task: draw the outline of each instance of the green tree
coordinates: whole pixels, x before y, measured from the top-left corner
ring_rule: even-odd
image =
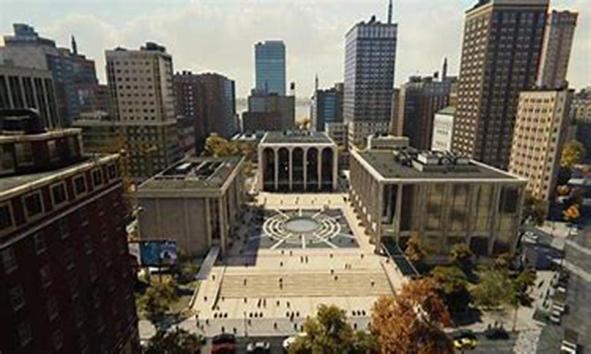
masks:
[[[466,271],[471,270],[473,263],[474,254],[466,243],[460,243],[453,246],[450,253],[450,256],[453,262],[459,266],[462,269]]]
[[[346,321],[346,315],[344,310],[340,309],[334,305],[323,305],[319,306],[317,315],[306,320],[304,324],[304,330],[306,336],[298,337],[294,343],[289,347],[289,354],[321,354],[364,353],[371,352],[374,344],[370,334],[359,332],[354,332],[350,325]]]
[[[179,328],[169,331],[159,329],[155,335],[150,340],[146,349],[145,354],[192,354],[197,353],[200,351],[203,341],[199,336]]]
[[[149,287],[143,295],[139,298],[138,305],[143,313],[144,312],[149,319],[154,320],[163,315],[170,309],[170,304],[178,299],[178,296],[176,292],[176,284],[173,280],[155,284]]]
[[[581,163],[585,156],[585,149],[582,143],[575,140],[573,140],[564,144],[562,151],[560,164],[564,167],[571,168],[575,165]]]
[[[233,156],[240,155],[240,151],[236,142],[229,141],[215,133],[211,133],[207,138],[205,143],[204,150],[204,154],[207,156],[221,157],[226,156]]]
[[[530,192],[527,192],[525,197],[522,218],[523,216],[524,221],[532,220],[536,225],[542,225],[545,220],[546,220],[548,211],[548,202],[534,197]]]
[[[468,309],[471,299],[470,293],[467,287],[468,285],[468,280],[464,272],[456,266],[436,266],[431,272],[431,278],[435,281],[437,292],[446,305],[449,311],[453,313],[459,313]]]
[[[407,353],[412,354],[449,354],[453,353],[453,347],[451,339],[443,332],[443,327],[451,324],[451,320],[445,305],[439,296],[436,289],[437,285],[430,277],[407,282],[398,294],[379,298],[373,307],[371,325],[372,331],[376,339],[380,353],[389,354]]]
[[[486,309],[494,309],[509,303],[512,301],[514,294],[514,290],[512,281],[508,274],[507,270],[503,269],[487,268],[478,273],[480,280],[478,284],[473,287],[471,292],[474,303]]]

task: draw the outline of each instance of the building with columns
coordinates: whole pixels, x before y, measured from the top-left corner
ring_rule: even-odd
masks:
[[[444,152],[419,151],[412,148],[398,148],[360,151],[352,151],[350,159],[350,199],[377,249],[392,252],[391,246],[405,248],[410,236],[418,236],[429,262],[446,261],[453,246],[462,243],[467,244],[476,256],[486,257],[513,251],[517,245],[520,216],[525,194],[524,190],[527,180],[472,160]]]
[[[141,240],[175,240],[180,251],[193,256],[205,255],[211,247],[218,246],[223,256],[229,243],[230,231],[242,210],[243,198],[243,169],[244,158],[234,156],[219,158],[207,157],[189,158],[179,162],[143,183],[137,190],[137,202],[140,207],[139,220]]]
[[[285,132],[267,132],[258,147],[258,156],[259,190],[270,191],[280,191],[309,192],[330,191],[337,190],[338,160],[337,145],[331,140],[325,132],[287,131]]]

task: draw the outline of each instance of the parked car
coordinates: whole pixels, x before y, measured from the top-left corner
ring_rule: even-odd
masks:
[[[564,339],[561,343],[561,354],[577,354],[578,352],[578,345],[569,341],[565,340]]]
[[[234,335],[230,334],[223,333],[215,336],[212,339],[212,347],[211,354],[231,354],[236,353],[237,347],[237,343],[236,339]]]
[[[254,342],[248,343],[247,348],[247,353],[251,353],[264,354],[270,353],[270,348],[271,346],[269,342],[260,341],[258,342]]]
[[[460,332],[453,336],[453,345],[457,350],[472,349],[476,348],[478,345],[478,341],[475,335],[472,331],[466,330]]]

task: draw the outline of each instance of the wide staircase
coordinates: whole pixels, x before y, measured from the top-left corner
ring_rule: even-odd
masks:
[[[332,275],[329,271],[323,272],[315,271],[292,273],[230,274],[226,273],[223,280],[219,297],[228,298],[295,297],[356,297],[375,296],[392,294],[391,286],[388,279],[384,273],[365,270],[351,270],[344,272],[336,272]]]

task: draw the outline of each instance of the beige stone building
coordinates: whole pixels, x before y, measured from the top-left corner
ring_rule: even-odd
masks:
[[[517,245],[520,218],[526,180],[508,173],[472,160],[444,152],[423,152],[410,148],[399,148],[392,150],[380,150],[352,151],[350,161],[350,197],[352,203],[378,250],[393,253],[399,246],[404,249],[410,237],[417,234],[428,256],[428,261],[434,262],[447,260],[453,245],[466,243],[476,255],[485,257],[513,251]]]
[[[528,179],[527,188],[537,199],[548,200],[554,193],[562,147],[566,137],[570,120],[570,107],[573,91],[565,89],[563,90],[542,90],[524,91],[520,95],[512,146],[509,170],[513,173]]]
[[[182,158],[183,154],[180,144],[177,121],[175,113],[172,75],[173,71],[171,54],[166,53],[165,48],[154,43],[147,43],[138,50],[129,50],[121,48],[106,51],[107,71],[108,82],[116,113],[114,119],[119,138],[124,138],[130,166],[129,170],[131,176],[138,180],[146,179]],[[88,127],[100,130],[108,122],[83,122]]]
[[[575,29],[577,22],[578,13],[574,12],[553,10],[547,19],[541,56],[537,82],[537,86],[545,88],[565,88],[569,85],[566,79],[568,66],[571,52]]]
[[[336,190],[338,173],[338,158],[337,145],[330,139],[326,133],[301,131],[289,131],[285,132],[267,132],[258,146],[258,170],[259,176],[258,181],[260,190],[271,191],[302,191],[315,192]]]
[[[137,190],[137,202],[140,207],[139,220],[141,240],[175,240],[180,251],[194,256],[205,255],[212,246],[219,246],[221,254],[224,254],[229,244],[231,229],[242,210],[243,199],[243,171],[244,157],[228,157],[222,158],[200,157],[186,159],[181,161],[143,183]]]

